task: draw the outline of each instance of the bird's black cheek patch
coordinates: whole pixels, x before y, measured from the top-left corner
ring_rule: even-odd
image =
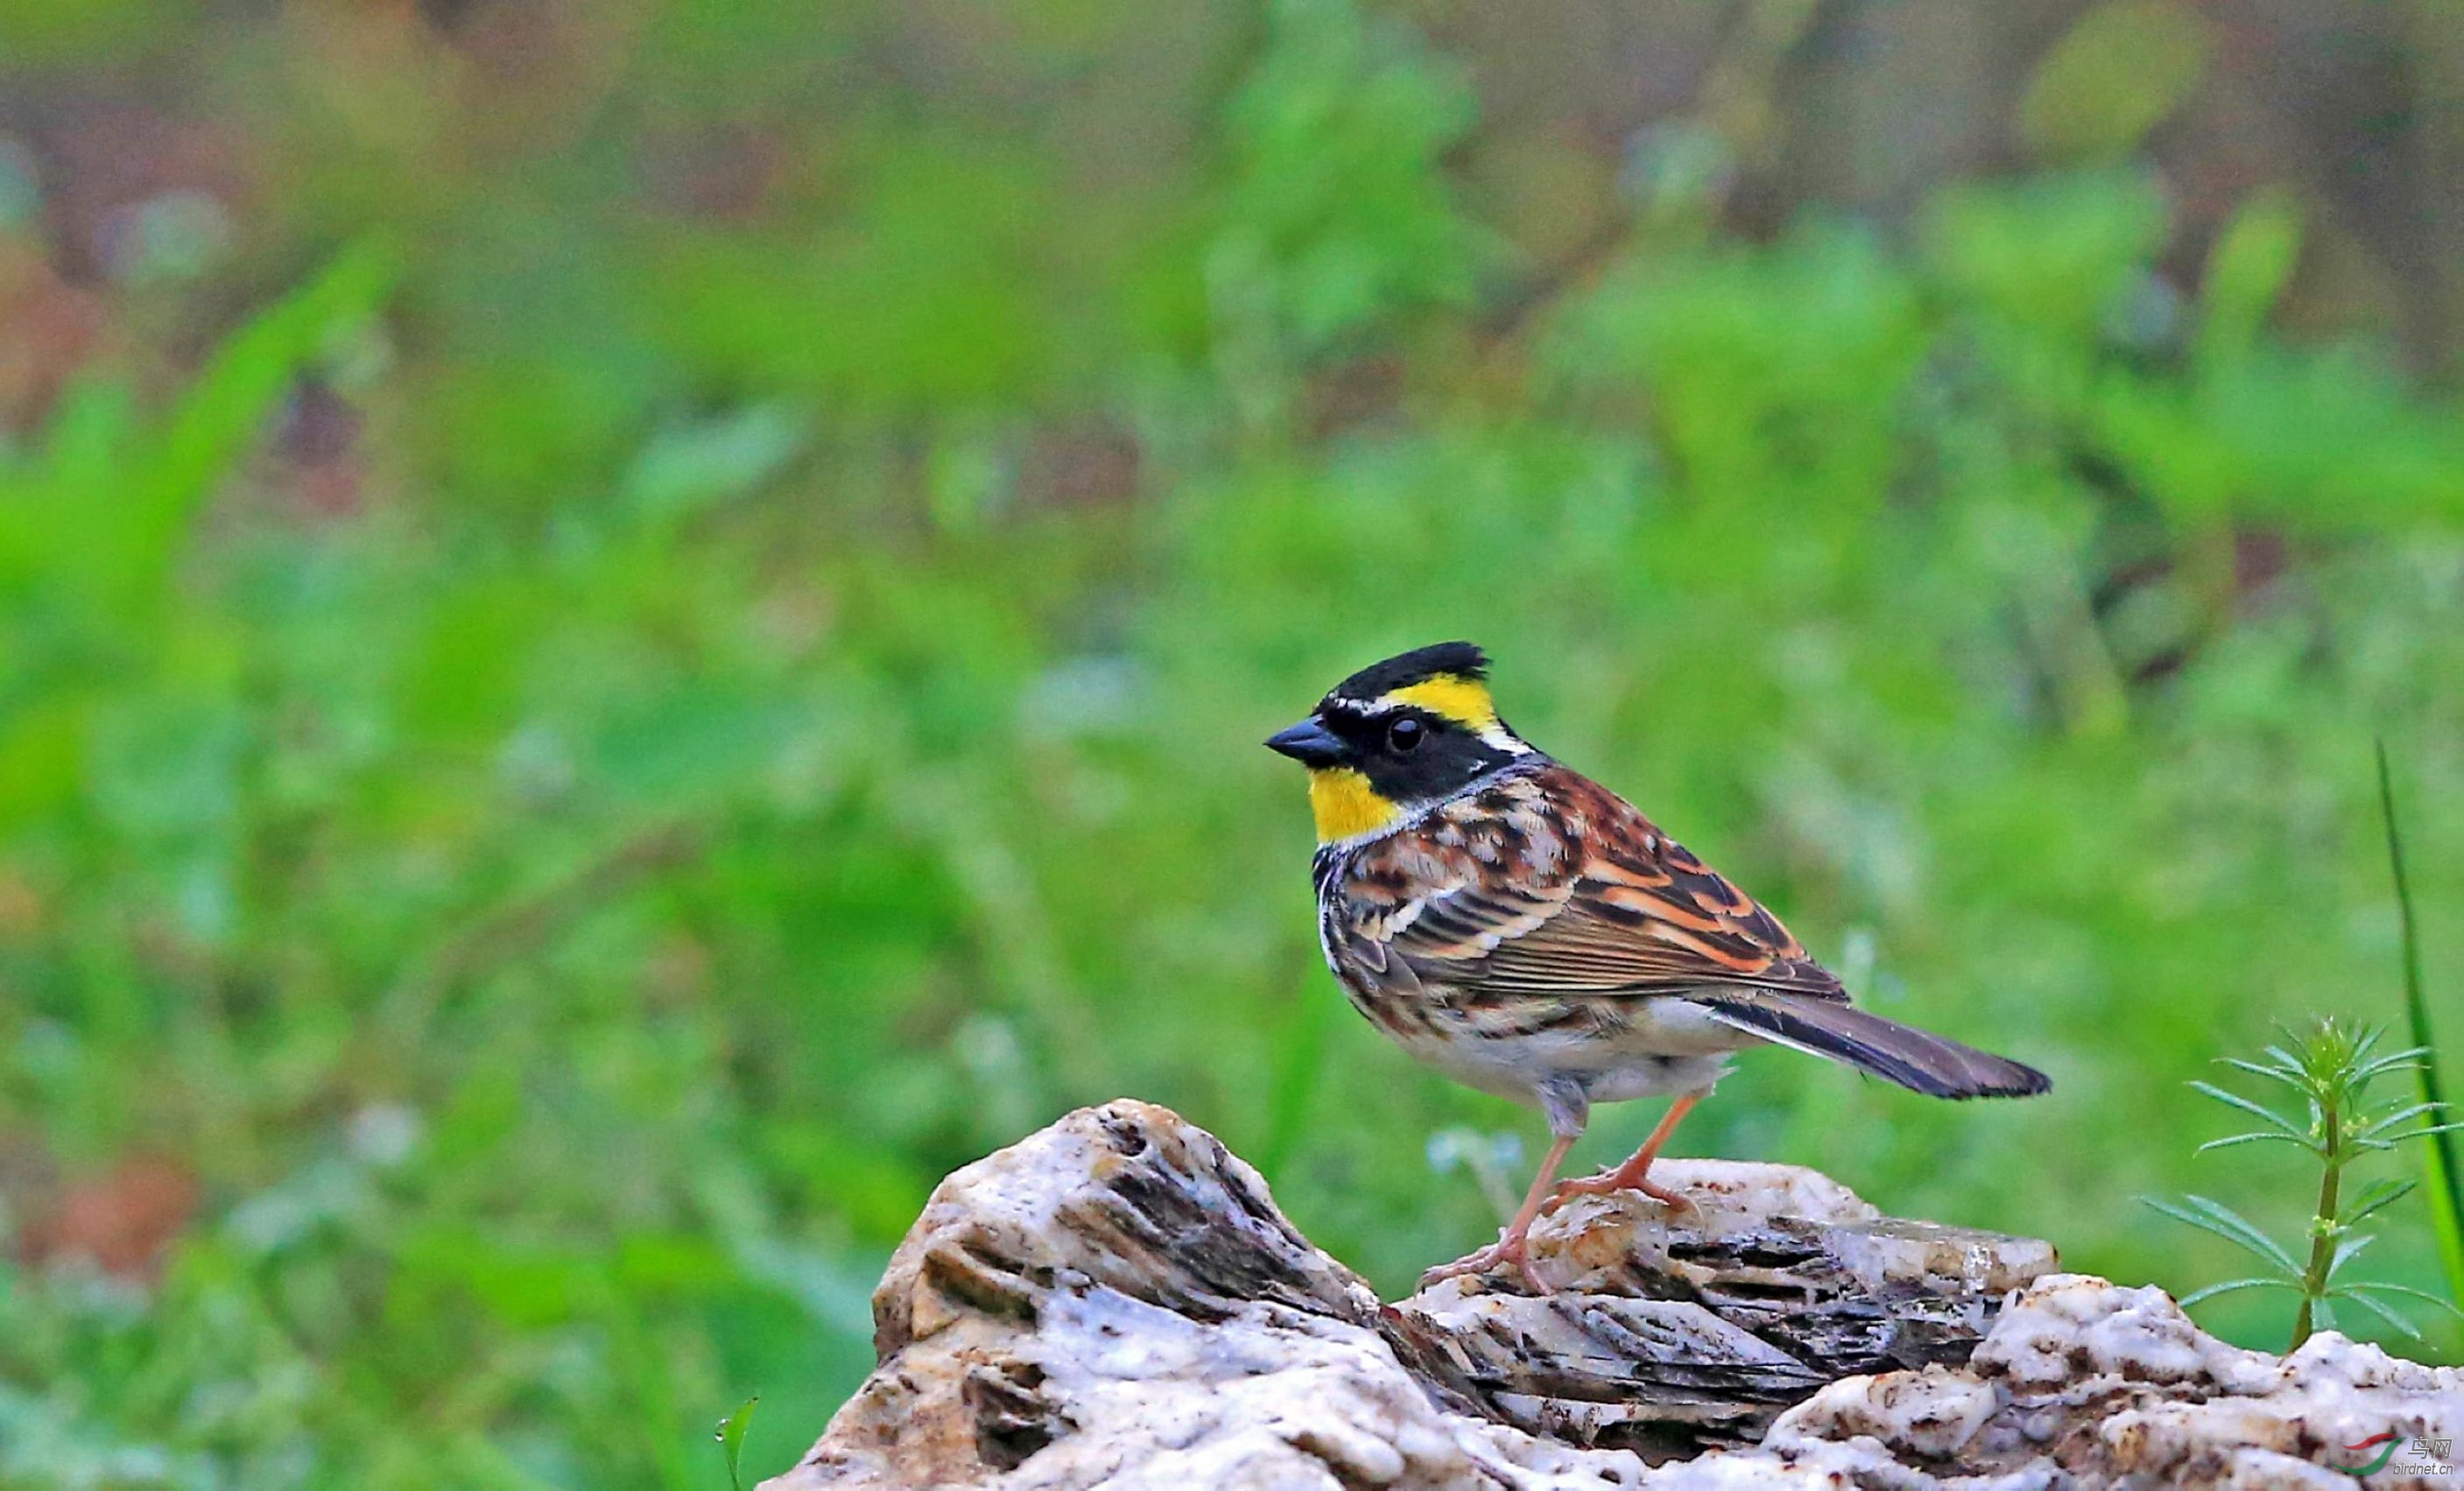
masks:
[[[1510,758],[1456,727],[1441,722],[1432,725],[1421,745],[1407,753],[1396,753],[1382,744],[1363,755],[1359,766],[1379,795],[1403,803],[1426,802],[1449,797]]]

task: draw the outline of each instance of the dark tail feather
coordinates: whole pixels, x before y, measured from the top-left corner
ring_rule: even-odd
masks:
[[[2050,1090],[2051,1079],[2031,1067],[1837,1002],[1796,996],[1740,992],[1735,995],[1693,998],[1723,1022],[1795,1048],[1848,1063],[1924,1094],[1954,1099],[1987,1096],[2030,1096]]]

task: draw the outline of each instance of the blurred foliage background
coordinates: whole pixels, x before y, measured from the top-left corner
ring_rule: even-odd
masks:
[[[747,1464],[782,1468],[869,1365],[868,1287],[936,1177],[1077,1105],[1128,1092],[1173,1105],[1258,1162],[1300,1225],[1388,1289],[1486,1237],[1540,1130],[1534,1118],[1421,1073],[1342,1006],[1313,948],[1300,781],[1256,743],[1353,666],[1456,635],[1491,647],[1508,716],[1766,897],[1876,1006],[2050,1068],[2049,1100],[1953,1108],[1776,1053],[1748,1058],[1678,1148],[1818,1164],[1890,1211],[2051,1236],[2072,1266],[2187,1290],[2233,1262],[2132,1198],[2193,1188],[2285,1231],[2308,1213],[2292,1163],[2190,1152],[2232,1120],[2183,1086],[2307,1011],[2397,1018],[2396,922],[2372,811],[2371,735],[2393,749],[2443,1028],[2464,1037],[2464,50],[2449,0],[1754,0],[1565,5],[702,0],[8,0],[0,6],[0,1486],[715,1486],[711,1422],[759,1390]],[[2440,1286],[2418,1197],[2390,1211],[2379,1276]],[[2238,1340],[2278,1343],[2285,1308],[2260,1298],[2206,1312]],[[1577,1161],[1620,1155],[1656,1114],[1607,1109]]]

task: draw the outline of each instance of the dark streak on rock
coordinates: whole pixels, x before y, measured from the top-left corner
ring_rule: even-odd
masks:
[[[966,1374],[961,1386],[961,1400],[975,1423],[977,1453],[984,1464],[997,1471],[1012,1471],[1067,1431],[1067,1422],[1037,1392],[1045,1380],[1043,1370],[1029,1363],[1009,1362],[975,1368]]]

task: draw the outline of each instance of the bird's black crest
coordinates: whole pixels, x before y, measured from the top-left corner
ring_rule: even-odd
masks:
[[[1443,675],[1485,681],[1489,668],[1485,651],[1472,643],[1457,641],[1426,646],[1379,662],[1352,674],[1332,691],[1333,696],[1365,702],[1375,700],[1395,690]]]

